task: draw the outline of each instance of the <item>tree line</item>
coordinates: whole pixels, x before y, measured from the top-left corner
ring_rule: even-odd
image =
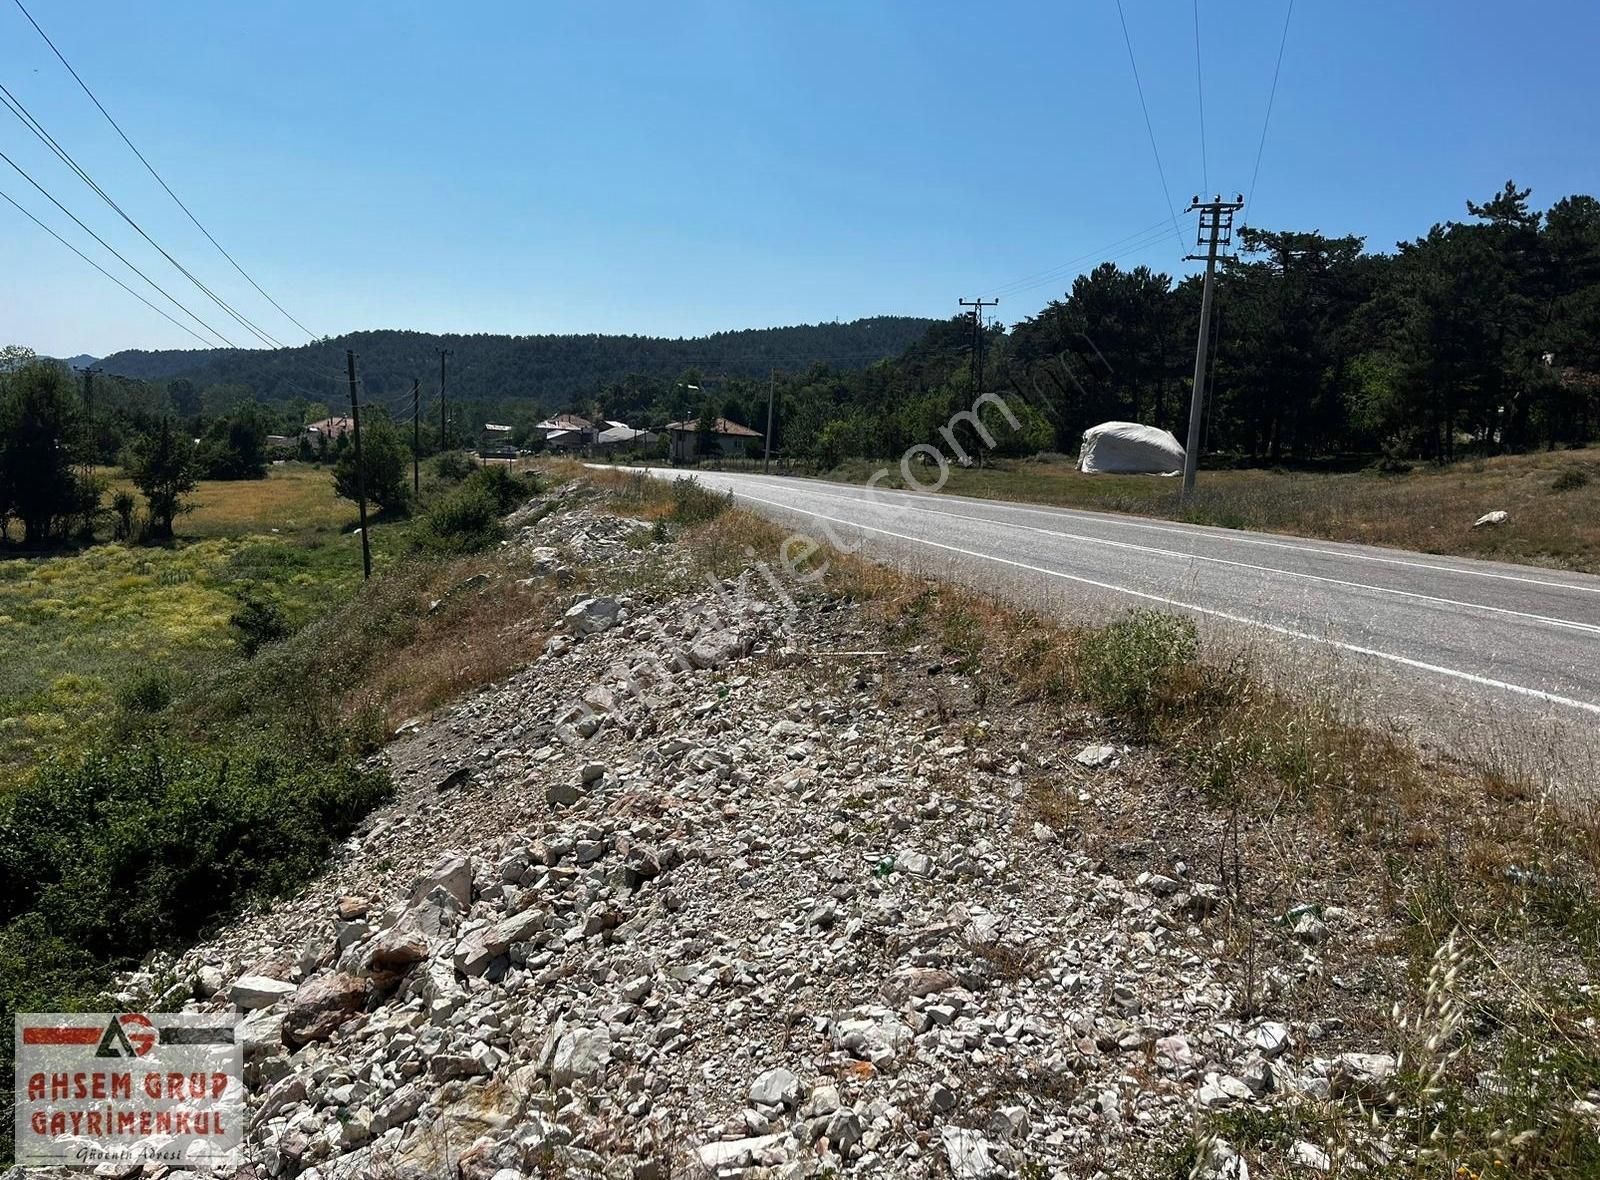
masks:
[[[1466,203],[1466,219],[1442,223],[1387,254],[1366,251],[1363,238],[1242,227],[1237,255],[1222,262],[1217,284],[1205,450],[1242,462],[1273,462],[1362,454],[1393,462],[1585,444],[1600,434],[1600,202],[1583,195],[1562,198],[1541,214],[1529,207],[1530,192],[1510,183],[1486,201]],[[1111,418],[1145,422],[1186,435],[1202,281],[1106,263],[1077,278],[1067,292],[1008,330],[992,325],[984,335],[986,390],[1007,394],[1026,431],[1001,446],[1028,446],[1046,433],[1050,449],[1075,454],[1084,429]],[[845,455],[896,456],[973,402],[971,321],[959,316],[935,327],[898,359],[851,373],[823,365],[780,383],[777,449],[826,468]],[[767,391],[736,380],[724,384],[729,409],[758,422]]]
[[[360,358],[363,390],[373,399],[404,399],[417,378],[431,395],[436,385],[440,349],[450,350],[447,378],[452,396],[475,402],[541,401],[559,405],[573,395],[640,373],[666,379],[693,365],[723,374],[765,377],[770,369],[793,370],[819,360],[846,368],[897,355],[925,332],[931,321],[918,317],[880,316],[845,322],[727,331],[696,338],[579,334],[514,336],[490,334],[438,334],[398,330],[361,331],[295,348],[127,351],[108,356],[98,363],[108,372],[152,382],[184,378],[197,390],[220,386],[249,388],[262,401],[287,402],[298,396],[336,403],[344,397],[345,349],[353,349]]]
[[[73,541],[92,541],[109,516],[114,539],[169,540],[199,481],[264,479],[273,456],[332,464],[336,492],[343,495],[356,484],[348,438],[341,436],[312,445],[300,429],[307,407],[264,405],[247,396],[230,399],[221,414],[175,414],[173,391],[142,382],[102,378],[91,401],[90,387],[60,362],[37,357],[21,346],[0,348],[0,543],[23,542],[33,548]],[[379,508],[404,510],[411,449],[382,413],[373,415],[369,427]],[[144,512],[130,491],[120,489],[107,500],[108,482],[103,467],[118,467],[144,499]]]

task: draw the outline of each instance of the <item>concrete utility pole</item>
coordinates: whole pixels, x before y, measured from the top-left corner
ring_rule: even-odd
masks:
[[[1216,264],[1219,249],[1226,249],[1231,243],[1233,216],[1245,204],[1241,194],[1233,201],[1223,201],[1219,196],[1205,203],[1194,197],[1186,212],[1200,212],[1198,244],[1207,246],[1206,254],[1185,256],[1190,260],[1206,261],[1188,433],[1183,476],[1182,493],[1186,497],[1194,490],[1205,398],[1205,381]]]
[[[364,469],[362,458],[359,407],[357,391],[355,356],[353,350],[347,350],[347,368],[352,417],[352,426],[357,484],[364,578],[370,579],[371,563],[366,502]]]
[[[983,339],[982,310],[987,306],[997,306],[999,299],[987,300],[980,298],[973,300],[959,299],[959,305],[972,308],[973,326],[973,370],[975,389],[975,395],[981,395],[983,382],[982,375],[983,363],[982,359]]]
[[[767,411],[766,428],[764,443],[763,474],[767,475],[769,466],[772,432],[773,408],[775,385],[775,370],[769,370],[769,395]]]
[[[414,494],[420,494],[419,454],[420,456],[420,383],[418,379],[413,380],[413,472]]]
[[[446,357],[452,354],[453,350],[439,347],[438,351],[440,363],[440,421],[441,425],[440,442],[441,451],[448,449],[448,440],[446,410]]]

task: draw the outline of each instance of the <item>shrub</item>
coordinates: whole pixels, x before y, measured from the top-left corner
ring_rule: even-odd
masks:
[[[134,514],[136,507],[136,501],[133,495],[125,490],[118,490],[113,497],[111,507],[116,516],[115,540],[127,540],[132,536],[134,528]]]
[[[109,982],[113,970],[131,965],[155,948],[177,948],[222,915],[255,898],[283,893],[322,867],[332,849],[391,790],[386,776],[350,762],[318,763],[290,749],[223,743],[208,749],[167,741],[47,763],[30,782],[0,799],[0,1023],[10,1026],[17,1011],[66,1011],[84,1006]],[[0,1039],[0,1073],[10,1079],[12,1039]],[[0,1131],[0,1157],[9,1156],[9,1119]]]
[[[1198,632],[1192,620],[1147,610],[1136,610],[1101,630],[1086,634],[1078,646],[1076,669],[1084,695],[1104,711],[1127,718],[1139,729],[1147,728],[1160,711],[1163,689],[1169,686],[1178,670],[1192,663],[1198,654]]]
[[[465,486],[482,490],[493,498],[502,514],[508,513],[539,491],[539,484],[536,476],[531,473],[521,476],[514,474],[507,466],[496,465],[477,468],[464,482]]]
[[[448,483],[459,483],[473,473],[475,466],[464,452],[452,450],[443,452],[434,457],[432,464],[433,473],[440,481]]]
[[[676,522],[687,525],[704,523],[712,520],[733,505],[732,493],[717,493],[706,487],[693,476],[680,476],[673,481],[672,488],[673,509],[670,516]]]
[[[205,748],[167,742],[99,752],[78,759],[45,764],[35,778],[0,802],[0,921],[9,922],[32,910],[43,917],[52,930],[88,952],[108,958],[136,956],[176,939],[196,935],[211,918],[249,897],[280,893],[320,869],[332,847],[389,789],[386,777],[348,762],[326,765],[289,750],[225,743]]]
[[[479,551],[493,546],[506,536],[499,503],[492,491],[468,482],[456,487],[427,511],[414,534],[414,542],[421,551],[439,554],[459,554]]]
[[[236,630],[235,638],[241,653],[247,659],[254,657],[263,646],[286,638],[292,630],[279,608],[273,603],[249,597],[230,618],[228,623]]]
[[[1563,492],[1583,488],[1589,484],[1591,478],[1589,472],[1581,467],[1569,467],[1562,470],[1553,481],[1551,487],[1552,492]]]
[[[117,689],[116,697],[119,707],[128,713],[149,714],[160,713],[171,704],[175,696],[175,680],[170,670],[162,667],[146,667],[138,671]]]

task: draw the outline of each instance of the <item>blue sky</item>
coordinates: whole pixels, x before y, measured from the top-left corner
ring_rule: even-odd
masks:
[[[179,0],[23,0],[106,105],[211,231],[285,307],[320,335],[381,326],[447,331],[683,334],[889,313],[948,315],[959,297],[1002,292],[999,318],[1013,323],[1064,289],[1074,269],[1030,286],[1019,282],[1148,229],[1168,218],[1113,0],[983,5],[944,3],[427,4],[402,0],[271,0],[251,5]],[[1597,184],[1600,7],[1575,0],[1520,5],[1298,2],[1249,219],[1259,225],[1363,234],[1374,249],[1423,232],[1514,177],[1542,204]],[[282,340],[304,340],[232,271],[154,184],[8,0],[0,0],[0,79],[161,244]],[[0,203],[0,339],[57,355],[193,343]],[[1248,189],[1285,11],[1284,3],[1200,0],[1208,174],[1212,190]],[[1192,7],[1180,0],[1122,0],[1174,206],[1180,211],[1202,184]],[[173,294],[239,343],[244,334],[143,244],[8,113],[0,112],[0,147]],[[0,162],[0,187],[119,274],[119,267]],[[1173,270],[1187,247],[1172,235],[1118,258]]]

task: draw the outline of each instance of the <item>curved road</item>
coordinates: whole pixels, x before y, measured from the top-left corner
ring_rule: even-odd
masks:
[[[1139,605],[1188,613],[1211,634],[1270,656],[1276,668],[1305,672],[1362,702],[1367,722],[1396,723],[1429,740],[1478,756],[1497,756],[1571,784],[1594,782],[1600,747],[1600,577],[1506,564],[1060,508],[884,490],[786,477],[700,472],[697,478],[798,531],[911,569],[978,587],[1053,614],[1091,621]]]

